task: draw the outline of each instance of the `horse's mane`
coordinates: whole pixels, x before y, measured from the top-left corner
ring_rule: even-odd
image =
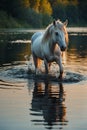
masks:
[[[51,35],[53,28],[53,24],[49,24],[51,25],[48,25],[44,33],[44,35],[42,39],[42,42],[45,43],[47,42],[45,41],[48,41]]]

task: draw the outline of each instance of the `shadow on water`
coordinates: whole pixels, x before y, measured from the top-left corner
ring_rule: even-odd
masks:
[[[61,84],[60,82],[57,86],[57,84],[53,84],[48,81],[43,82],[37,81],[35,81],[34,84],[34,88],[32,94],[33,95],[32,98],[30,113],[30,114],[35,118],[30,121],[35,125],[43,125],[48,129],[52,129],[54,125],[60,129],[64,128],[62,127],[66,125],[67,125],[68,122],[66,118],[66,110],[65,99],[66,97],[65,92],[63,86],[62,82]]]

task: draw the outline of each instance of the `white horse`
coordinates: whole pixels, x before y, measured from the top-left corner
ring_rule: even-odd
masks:
[[[61,51],[65,51],[67,46],[68,40],[68,34],[66,28],[68,21],[66,20],[63,24],[60,20],[56,21],[54,19],[53,23],[48,26],[44,32],[38,32],[34,33],[31,39],[31,49],[33,57],[35,68],[36,75],[38,72],[39,62],[40,60],[44,60],[45,68],[47,74],[48,72],[49,68],[51,64],[51,62],[56,62],[59,66],[60,73],[59,78],[62,78],[63,72],[62,59],[61,55]]]

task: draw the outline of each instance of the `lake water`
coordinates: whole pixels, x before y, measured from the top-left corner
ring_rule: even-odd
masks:
[[[69,34],[69,44],[68,49],[63,60],[64,68],[64,82],[55,81],[52,79],[44,80],[40,79],[40,80],[34,78],[33,74],[27,73],[28,69],[24,56],[27,55],[31,56],[30,45],[30,41],[29,41],[32,34],[32,31],[31,33],[25,30],[21,32],[15,31],[17,30],[11,31],[6,31],[0,31],[0,130],[38,130],[42,129],[44,130],[48,129],[67,130],[87,130],[87,37],[86,32],[85,32],[84,36],[82,32],[79,34],[74,32],[74,33]],[[54,71],[54,75],[57,70],[56,71],[54,66],[54,69],[52,67],[51,73]],[[33,66],[32,59],[31,57],[30,64],[32,68]]]

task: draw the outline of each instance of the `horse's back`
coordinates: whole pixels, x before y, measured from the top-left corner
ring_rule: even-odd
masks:
[[[42,32],[36,32],[36,34],[35,32],[31,38],[31,39],[32,44],[35,40],[36,39],[44,33]]]

